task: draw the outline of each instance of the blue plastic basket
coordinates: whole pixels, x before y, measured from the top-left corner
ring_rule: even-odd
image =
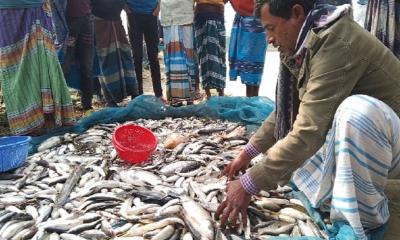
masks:
[[[27,157],[29,148],[29,143],[32,137],[26,136],[13,136],[9,137],[0,137],[0,172],[4,172],[18,167],[22,165],[25,161]]]

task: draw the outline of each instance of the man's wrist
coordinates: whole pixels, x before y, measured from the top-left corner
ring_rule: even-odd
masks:
[[[240,177],[240,182],[242,186],[248,194],[253,195],[257,195],[260,191],[260,190],[254,182],[249,173],[246,173]]]
[[[245,147],[244,150],[248,156],[249,156],[251,160],[252,159],[258,156],[261,152],[259,151],[258,150],[253,144],[249,142]]]

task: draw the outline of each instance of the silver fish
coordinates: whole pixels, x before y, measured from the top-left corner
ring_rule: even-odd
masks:
[[[209,213],[205,210],[199,204],[192,200],[187,200],[182,203],[185,221],[189,226],[192,233],[198,238],[211,240],[214,239],[214,228],[212,219]]]
[[[127,171],[122,171],[120,174],[121,180],[124,182],[136,185],[139,181],[147,183],[151,185],[159,185],[162,183],[162,179],[158,176],[150,172],[141,170],[129,170]]]

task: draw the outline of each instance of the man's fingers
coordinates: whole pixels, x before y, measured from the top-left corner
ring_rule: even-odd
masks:
[[[216,212],[215,215],[215,220],[219,220],[219,216],[220,216],[222,212],[225,208],[227,204],[226,201],[223,201],[218,207]]]
[[[226,224],[230,214],[231,210],[230,204],[228,203],[226,208],[223,211],[221,219],[220,218],[221,224],[221,228],[224,229],[226,228]]]
[[[243,228],[246,228],[247,224],[247,209],[245,208],[246,209],[242,209],[241,214],[241,219]]]
[[[227,176],[229,172],[231,167],[231,163],[227,165],[223,170],[221,174],[223,176]]]
[[[232,165],[229,170],[228,176],[227,176],[229,181],[233,180],[233,179],[236,174],[236,170]]]
[[[229,220],[230,226],[235,227],[236,225],[237,220],[239,212],[240,211],[236,208],[234,208],[230,215]]]
[[[228,174],[231,163],[227,165],[226,165],[220,175],[223,176],[227,176],[227,174]]]

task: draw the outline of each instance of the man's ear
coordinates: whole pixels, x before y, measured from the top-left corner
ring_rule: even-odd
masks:
[[[300,4],[295,4],[292,8],[291,17],[293,20],[298,21],[304,22],[305,18],[306,18],[303,6],[299,5]]]

